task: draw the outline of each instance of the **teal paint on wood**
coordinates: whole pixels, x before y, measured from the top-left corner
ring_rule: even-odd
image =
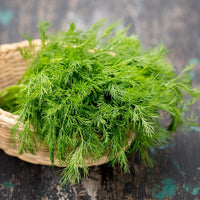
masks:
[[[183,184],[183,189],[184,189],[188,192],[190,192],[190,186]]]
[[[193,80],[195,77],[195,72],[193,71],[190,72],[190,76]]]
[[[200,127],[192,126],[190,128],[191,130],[196,132],[200,132]]]
[[[167,197],[173,197],[175,195],[176,191],[176,186],[173,179],[169,178],[170,179],[165,179],[161,181],[162,188],[161,186],[161,189],[159,184],[157,187],[156,187],[152,189],[153,195],[155,199],[160,200],[161,200]]]
[[[155,159],[156,155],[156,148],[152,148],[154,147],[150,148],[150,155],[153,160]]]
[[[14,187],[14,184],[13,184],[9,182],[5,182],[3,185],[5,186],[3,187]]]
[[[43,190],[40,190],[39,193],[41,194],[45,194],[47,192]]]
[[[194,187],[191,193],[191,194],[196,196],[198,193],[200,189],[200,187],[195,187],[195,189]]]
[[[175,159],[173,162],[177,169],[184,178],[185,174],[181,169],[177,161]]]
[[[190,65],[195,65],[199,63],[200,61],[198,58],[193,58],[189,60],[188,63]]]
[[[197,58],[193,58],[188,61],[188,65],[195,65],[200,63],[200,60]],[[190,72],[190,76],[193,80],[194,79],[196,74],[194,73],[196,72],[192,71]]]
[[[184,188],[186,192],[187,191],[189,193],[190,193],[195,196],[199,193],[200,187],[194,187],[193,189],[193,186],[192,188],[190,184],[183,184],[183,190]]]
[[[0,9],[0,24],[2,24],[4,26],[8,26],[10,23],[13,17],[13,11],[9,9],[5,10]]]
[[[173,140],[172,142],[159,146],[158,148],[162,150],[168,148],[173,148],[175,146],[175,142]]]

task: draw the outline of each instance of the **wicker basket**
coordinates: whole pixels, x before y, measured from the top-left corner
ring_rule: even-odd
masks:
[[[8,86],[16,84],[26,69],[26,63],[20,53],[19,48],[28,49],[29,45],[28,41],[22,41],[22,42],[10,44],[6,44],[0,45],[0,91]],[[48,148],[41,147],[40,151],[35,154],[28,153],[24,153],[21,155],[18,154],[18,145],[11,142],[10,137],[10,132],[9,134],[10,129],[16,122],[18,116],[12,114],[1,109],[0,110],[0,148],[8,155],[17,157],[20,159],[30,163],[36,164],[47,165],[51,165],[51,161],[50,161]],[[99,165],[103,164],[107,162],[107,157],[103,156],[102,158],[95,162],[91,162],[86,161],[87,166]],[[33,43],[36,51],[40,49],[41,44],[41,40],[34,40]],[[55,160],[54,166],[59,166],[58,160]],[[133,138],[133,133],[131,137],[130,144]],[[17,140],[17,134],[16,137]]]

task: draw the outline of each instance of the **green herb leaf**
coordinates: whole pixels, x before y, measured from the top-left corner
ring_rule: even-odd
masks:
[[[42,48],[27,70],[19,86],[17,84],[16,97],[11,90],[9,94],[2,91],[0,106],[7,97],[7,108],[20,104],[17,108],[19,116],[19,120],[12,130],[12,138],[21,122],[25,124],[24,129],[19,135],[20,153],[25,151],[36,152],[38,148],[33,137],[37,139],[48,146],[52,165],[56,157],[62,164],[68,164],[62,174],[62,181],[73,183],[81,178],[79,168],[83,168],[84,174],[88,174],[86,160],[95,161],[106,155],[112,164],[119,163],[122,169],[127,173],[128,167],[126,154],[128,142],[132,137],[131,132],[135,135],[129,150],[134,152],[138,151],[142,160],[146,163],[153,164],[147,151],[150,147],[166,143],[170,137],[170,131],[175,131],[178,124],[185,123],[184,114],[189,106],[199,99],[200,89],[192,89],[192,81],[188,72],[192,67],[187,68],[179,75],[175,74],[174,69],[166,60],[166,50],[162,44],[151,50],[145,51],[135,35],[126,36],[128,28],[121,30],[116,28],[119,23],[111,24],[108,28],[104,28],[104,19],[84,31],[78,30],[73,22],[68,31],[58,32],[52,35],[47,34],[50,24],[42,20],[38,26],[40,37],[42,41]],[[165,124],[170,129],[163,127],[161,113],[171,118],[171,124]],[[33,54],[29,53],[30,59]],[[4,103],[3,108],[6,108]]]

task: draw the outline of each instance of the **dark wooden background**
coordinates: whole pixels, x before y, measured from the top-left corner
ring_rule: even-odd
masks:
[[[59,174],[61,169],[54,167],[54,168],[26,163],[16,158],[8,156],[0,149],[0,200],[41,200],[62,200],[66,199],[73,200],[134,200],[148,200],[153,199],[164,200],[168,199],[181,200],[196,200],[200,199],[200,128],[190,127],[189,130],[181,130],[173,134],[174,140],[169,144],[150,150],[151,155],[154,160],[154,168],[144,167],[138,160],[136,155],[129,155],[130,174],[122,174],[118,165],[113,168],[108,165],[104,165],[97,167],[91,167],[89,179],[82,178],[81,182],[74,185],[61,187],[59,181]],[[197,65],[191,75],[194,80],[194,85],[199,85],[200,81],[200,1],[196,0],[102,0],[95,1],[87,0],[42,0],[38,1],[30,0],[0,0],[0,44],[16,42],[23,40],[19,33],[23,33],[34,36],[32,38],[38,38],[36,26],[41,18],[53,23],[52,31],[59,29],[66,29],[73,20],[77,22],[77,26],[84,29],[103,17],[108,18],[108,23],[117,21],[123,19],[122,25],[126,26],[131,23],[130,33],[136,33],[139,37],[146,48],[154,46],[162,41],[171,52],[168,56],[168,60],[179,71],[187,64],[193,63]],[[194,105],[194,111],[198,114],[200,110],[200,104]]]

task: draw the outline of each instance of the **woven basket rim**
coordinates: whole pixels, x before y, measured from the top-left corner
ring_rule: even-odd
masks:
[[[0,51],[6,51],[15,50],[21,47],[29,47],[29,41],[27,40],[23,40],[21,41],[12,43],[8,43],[0,44]],[[35,45],[41,45],[41,40],[39,39],[34,39],[33,41],[32,39],[32,44]]]

